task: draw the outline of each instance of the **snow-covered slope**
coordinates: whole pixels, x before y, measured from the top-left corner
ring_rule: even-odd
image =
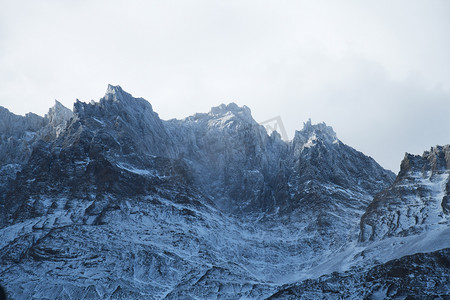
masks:
[[[374,242],[357,242],[361,218],[374,196],[394,182],[394,174],[382,168],[372,159],[339,141],[334,131],[323,123],[314,125],[309,120],[290,142],[283,141],[276,132],[270,135],[252,118],[250,109],[233,103],[212,108],[210,112],[198,114],[182,120],[161,120],[146,100],[133,97],[117,86],[109,86],[105,95],[99,102],[84,103],[77,101],[72,112],[57,102],[44,118],[37,117],[37,124],[9,114],[2,133],[9,138],[14,137],[18,143],[13,150],[26,145],[31,149],[22,160],[15,156],[3,156],[0,171],[3,189],[0,195],[0,281],[13,299],[72,298],[178,299],[183,297],[232,299],[241,298],[260,299],[274,294],[286,284],[336,271],[344,271],[363,265],[370,267],[380,261],[378,255],[385,252],[386,261],[401,257],[384,251],[391,249],[399,255],[413,254],[414,247],[393,246],[389,238]],[[26,132],[34,137],[27,143]],[[426,239],[420,239],[421,246],[426,247]],[[442,245],[427,251],[442,250]],[[446,227],[440,226],[443,237]]]
[[[331,299],[354,298],[385,299],[401,297],[445,299],[450,292],[449,282],[450,278],[449,252],[450,246],[450,228],[448,220],[448,206],[450,162],[449,145],[433,147],[421,156],[406,154],[401,164],[401,169],[393,185],[376,195],[361,218],[359,240],[354,240],[346,244],[346,249],[322,261],[308,270],[301,271],[298,275],[298,282],[284,286],[270,298],[285,298],[289,299],[322,297]],[[333,272],[344,272],[339,274]]]
[[[323,276],[318,279],[310,279],[294,285],[287,285],[267,299],[391,299],[447,299],[450,291],[449,284],[450,280],[449,267],[450,248],[435,252],[415,254],[372,267],[368,270],[352,270],[341,274],[335,273]]]

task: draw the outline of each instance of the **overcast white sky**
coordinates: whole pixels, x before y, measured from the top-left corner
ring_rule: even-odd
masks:
[[[114,1],[108,0],[58,1],[54,0],[28,1],[0,1],[0,105],[19,115],[30,111],[44,115],[56,99],[71,108],[76,98],[82,101],[97,100],[103,96],[108,83],[119,85],[132,94],[147,99],[163,119],[182,118],[197,112],[207,112],[213,106],[232,101],[251,108],[255,119],[260,122],[280,115],[291,139],[309,117],[315,123],[324,121],[333,127],[343,142],[373,157],[383,166],[396,172],[405,152],[420,154],[435,144],[450,144],[450,1],[443,0],[363,1],[213,1]]]

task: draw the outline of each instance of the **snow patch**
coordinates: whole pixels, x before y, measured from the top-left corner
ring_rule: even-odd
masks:
[[[119,163],[115,164],[121,169],[125,170],[132,173],[140,175],[147,176],[155,175],[155,172],[153,171],[142,169],[136,168],[128,164]]]

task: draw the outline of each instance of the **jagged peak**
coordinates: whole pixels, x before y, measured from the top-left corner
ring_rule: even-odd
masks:
[[[140,114],[144,113],[152,116],[152,118],[155,117],[159,120],[159,115],[153,111],[152,105],[146,100],[144,98],[131,96],[131,94],[123,90],[120,86],[116,86],[108,85],[107,92],[104,97],[100,101],[100,106],[106,110],[111,110],[114,112],[112,113],[121,114],[122,112],[126,112],[133,115]]]
[[[107,89],[105,95],[116,95],[121,96],[124,92],[126,93],[119,85],[113,86],[115,85],[108,84]]]
[[[318,140],[322,141],[326,143],[337,143],[338,139],[336,134],[331,126],[327,126],[325,122],[320,123],[316,124],[312,124],[311,118],[307,120],[309,121],[303,123],[303,129],[295,132],[294,141],[295,143],[299,142],[305,146],[305,147],[309,147],[315,145]]]
[[[433,146],[428,150],[424,151],[422,155],[414,154],[406,152],[405,153],[403,160],[414,159],[429,159],[430,157],[434,157],[438,155],[444,155],[448,152],[450,156],[450,144],[445,144],[447,145],[439,145]]]
[[[80,122],[90,128],[92,126],[96,128],[99,126],[105,127],[105,124],[116,124],[119,122],[124,125],[123,130],[132,130],[145,128],[149,130],[161,130],[165,135],[162,121],[157,113],[153,111],[151,104],[146,100],[142,98],[136,98],[126,92],[119,86],[108,85],[106,93],[98,102],[94,101],[87,103],[77,100],[74,105],[73,113],[74,115],[74,122]]]
[[[132,95],[124,91],[119,85],[115,86],[110,84],[108,84],[107,89],[105,95],[102,99],[111,100],[117,102],[130,100],[131,99],[135,99]]]
[[[54,126],[62,125],[63,124],[69,120],[73,116],[73,112],[72,111],[57,100],[55,98],[55,105],[51,107],[46,115],[45,114],[45,119],[48,120],[48,123]]]
[[[84,113],[99,115],[116,115],[126,111],[127,112],[133,114],[137,112],[143,112],[145,111],[157,115],[153,110],[151,104],[146,100],[142,98],[136,98],[122,89],[119,85],[116,86],[108,84],[106,92],[103,98],[100,99],[99,102],[91,101],[88,103],[82,102],[77,99],[74,105],[74,113],[79,116],[86,114]]]
[[[207,122],[211,126],[217,126],[221,127],[228,126],[232,124],[240,123],[247,124],[258,124],[253,118],[251,114],[251,110],[246,106],[238,106],[236,103],[232,102],[228,104],[222,104],[218,106],[212,107],[208,113],[197,113],[191,116],[184,119],[184,120],[198,122]]]
[[[446,144],[448,145],[440,145],[432,146],[429,151],[424,151],[423,155],[421,156],[426,157],[430,155],[433,155],[448,151],[449,151],[450,147],[450,144]]]
[[[56,99],[55,98],[55,102],[54,107],[65,107],[63,104]]]
[[[249,123],[253,123],[255,122],[251,114],[251,112],[250,108],[244,105],[245,106],[238,106],[236,103],[232,102],[228,104],[222,104],[218,106],[214,107],[213,106],[208,114],[208,115],[213,117],[216,119],[222,118],[226,117],[227,118],[231,117],[232,119],[234,117],[247,122]]]
[[[417,155],[406,153],[400,165],[399,178],[411,171],[420,172],[429,171],[446,170],[450,170],[450,145],[444,145],[442,146],[438,145],[433,147],[428,151],[424,151],[423,155]]]
[[[218,106],[214,107],[211,108],[210,113],[210,114],[217,115],[223,115],[229,113],[245,115],[250,115],[251,117],[251,111],[249,107],[245,106],[245,105],[241,107],[236,104],[237,103],[232,102],[228,104],[222,104]]]
[[[428,160],[431,165],[432,169],[443,169],[450,170],[450,145],[448,144],[446,145],[437,145],[433,147],[431,147],[430,151],[425,151],[422,157]]]
[[[316,124],[312,124],[311,118],[310,117],[306,123],[304,121],[303,126],[304,126],[301,132],[314,132],[314,131],[323,133],[324,134],[331,137],[336,138],[336,134],[332,127],[331,126],[327,126],[325,122],[320,123]]]
[[[62,103],[55,99],[55,104],[49,109],[49,113],[52,112],[56,112],[63,111],[68,112],[66,111],[71,111],[71,110],[62,104]]]

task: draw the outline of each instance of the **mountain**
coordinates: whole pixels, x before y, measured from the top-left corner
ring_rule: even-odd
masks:
[[[445,240],[430,246],[422,235],[371,234],[375,218],[388,218],[393,200],[381,196],[403,184],[405,196],[416,186],[401,182],[406,171],[397,176],[381,167],[371,158],[342,143],[330,126],[307,122],[291,141],[283,141],[276,132],[270,134],[252,118],[250,108],[232,103],[212,108],[209,113],[199,113],[182,120],[161,120],[146,100],[134,97],[118,86],[109,85],[105,96],[97,102],[85,103],[76,101],[72,112],[57,102],[44,118],[34,115],[16,116],[2,109],[0,156],[0,280],[12,299],[88,298],[93,299],[118,298],[135,299],[222,298],[229,299],[244,298],[261,299],[289,289],[293,282],[308,282],[335,272],[351,272],[339,276],[356,276],[382,264],[410,255],[421,249],[431,253],[450,247]],[[441,187],[443,175],[449,168],[436,159],[435,176]],[[443,235],[449,224],[437,220],[437,228],[422,227],[422,234],[439,231]],[[414,161],[409,168],[414,171],[421,163]],[[441,195],[430,191],[429,198]],[[354,279],[355,287],[363,279]]]

